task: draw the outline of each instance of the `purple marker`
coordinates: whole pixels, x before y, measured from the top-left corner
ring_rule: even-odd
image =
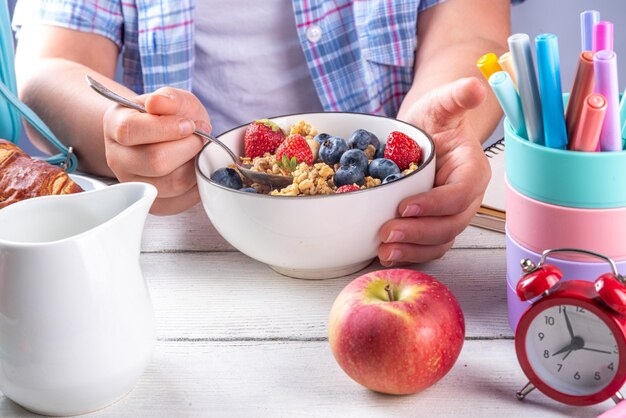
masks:
[[[601,21],[594,25],[593,30],[593,52],[604,50],[614,51],[614,27],[612,22],[606,21]]]
[[[622,151],[622,145],[619,106],[619,95],[617,69],[617,61],[615,52],[608,50],[602,50],[595,53],[594,60],[595,92],[603,95],[607,102],[607,108],[600,136],[600,147],[602,151]]]
[[[581,23],[581,51],[593,51],[593,45],[592,41],[593,37],[593,31],[594,25],[600,21],[600,13],[595,10],[588,10],[581,13],[580,17]]]

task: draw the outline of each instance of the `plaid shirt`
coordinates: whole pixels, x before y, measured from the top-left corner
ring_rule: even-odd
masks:
[[[352,111],[395,116],[402,101],[412,84],[417,20],[419,12],[444,0],[293,0],[295,19],[300,41],[320,100],[326,111]],[[23,22],[38,22],[102,35],[116,43],[121,50],[125,84],[138,93],[151,92],[163,86],[169,86],[191,90],[194,53],[194,0],[163,0],[159,1],[139,0],[20,0],[16,6],[13,24],[17,31]]]

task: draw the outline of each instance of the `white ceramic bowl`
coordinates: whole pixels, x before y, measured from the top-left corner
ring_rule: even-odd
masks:
[[[196,175],[202,203],[211,222],[222,236],[234,247],[250,257],[267,264],[277,272],[291,277],[315,279],[337,277],[355,272],[367,266],[376,255],[380,243],[378,232],[383,224],[397,215],[398,204],[406,197],[430,190],[434,185],[435,167],[434,143],[424,132],[404,122],[385,117],[352,113],[306,113],[271,118],[284,130],[302,120],[312,124],[318,131],[348,139],[352,132],[360,128],[371,131],[384,143],[390,132],[396,130],[404,133],[415,140],[423,150],[422,164],[419,169],[399,180],[369,189],[341,194],[303,197],[273,196],[242,192],[224,187],[210,180],[210,175],[217,169],[232,164],[227,154],[216,145],[208,143],[196,157]],[[218,137],[238,155],[243,155],[243,135],[247,124],[224,133]]]

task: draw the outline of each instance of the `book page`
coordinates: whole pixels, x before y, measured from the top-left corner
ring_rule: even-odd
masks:
[[[504,185],[505,177],[505,166],[504,141],[500,140],[490,147],[485,150],[485,153],[488,158],[491,168],[492,176],[484,196],[482,205],[492,209],[504,212],[505,210],[505,190]]]

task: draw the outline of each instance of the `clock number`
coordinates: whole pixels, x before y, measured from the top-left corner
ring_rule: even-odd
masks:
[[[539,332],[538,335],[539,340],[541,341],[543,340],[545,336],[543,332]]]
[[[574,374],[574,379],[576,380],[580,380],[581,377],[578,371]]]
[[[545,316],[545,323],[548,325],[553,326],[555,324],[555,320],[554,317],[550,316]]]
[[[544,355],[543,353],[544,358],[548,358],[550,357],[549,352],[548,350],[544,350]]]
[[[614,370],[614,363],[612,362],[608,365],[608,369],[610,370]]]
[[[617,353],[616,354],[618,353],[618,348],[616,344],[614,347],[613,353]]]
[[[587,312],[582,308],[577,306],[576,306],[576,312],[583,313]]]
[[[563,364],[559,363],[557,363],[558,368],[557,372],[560,372],[563,366]]]
[[[597,370],[594,375],[594,380],[599,381],[601,378],[600,374]]]

